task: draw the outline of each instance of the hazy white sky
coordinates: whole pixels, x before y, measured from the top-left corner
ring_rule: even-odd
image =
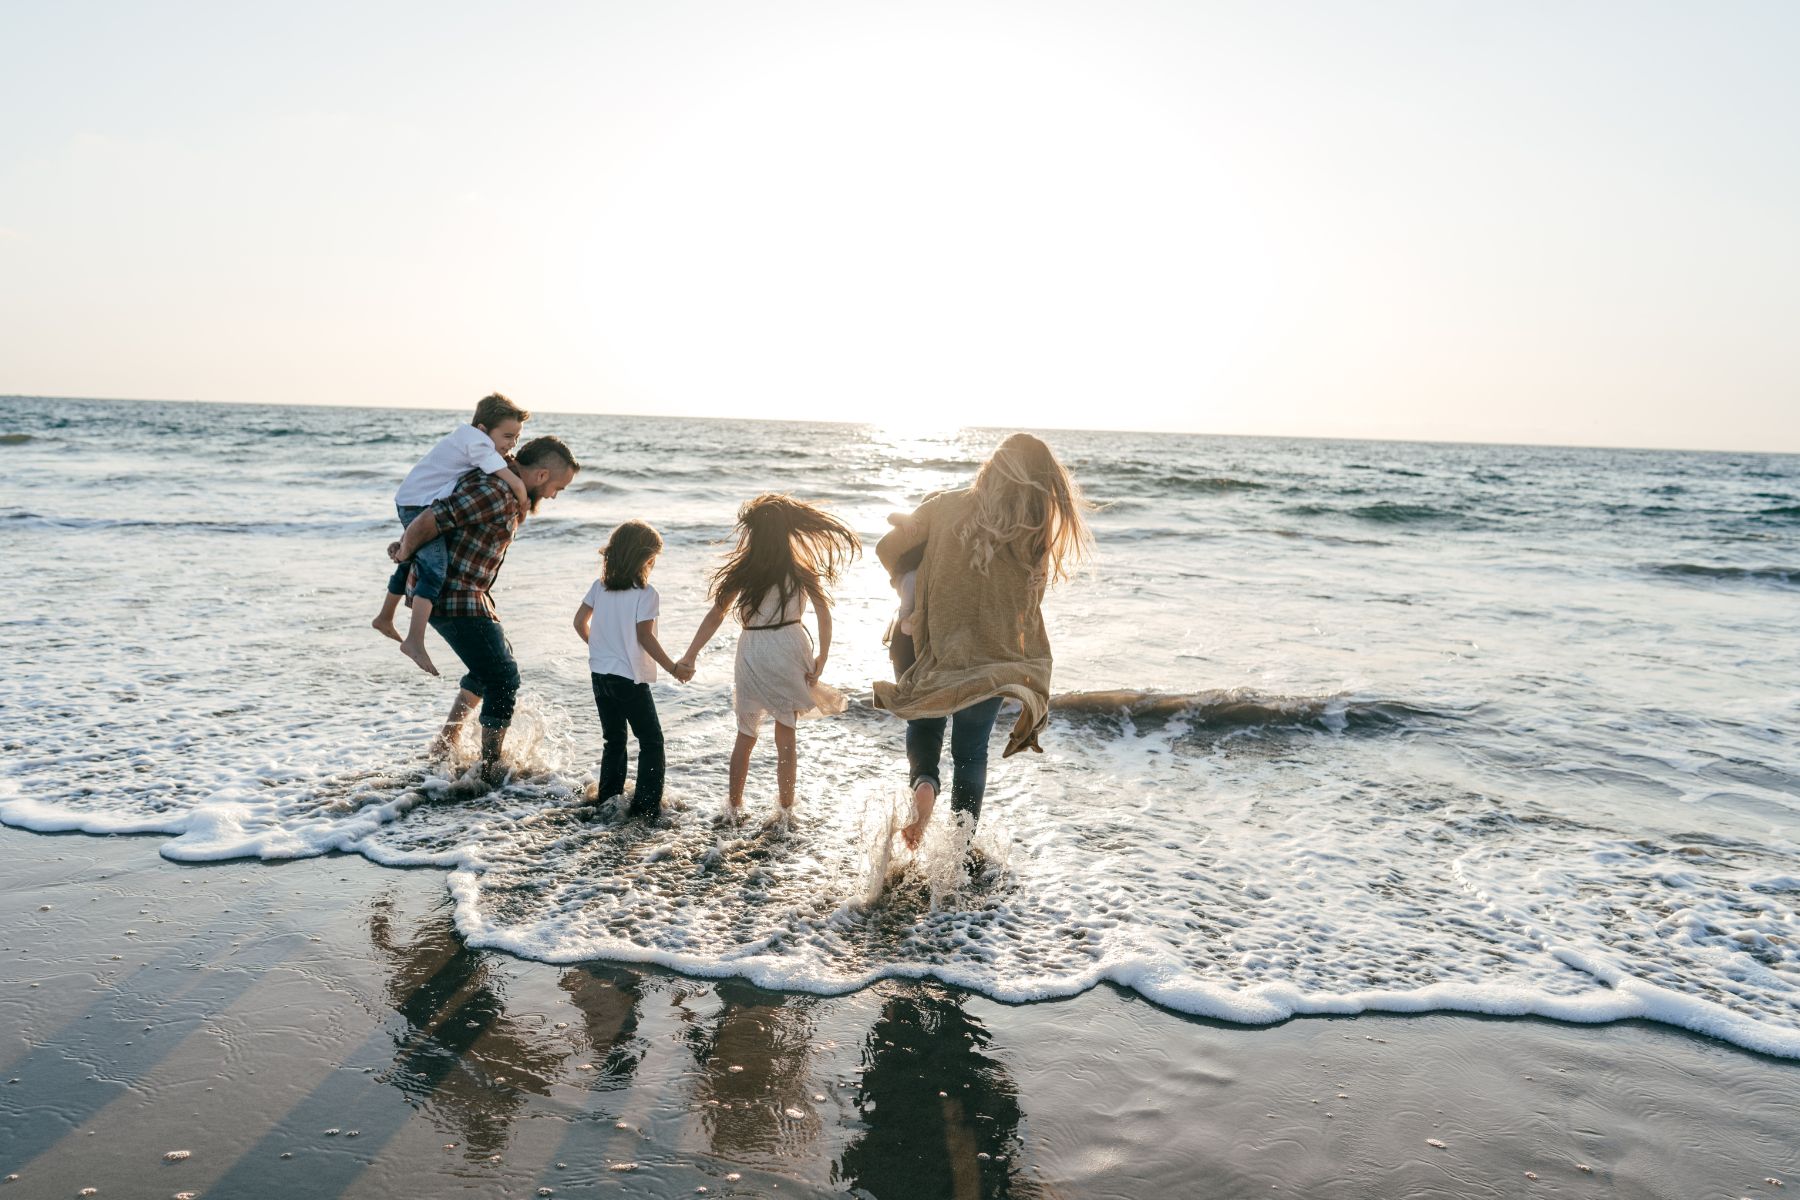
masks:
[[[1800,3],[1432,3],[976,2],[361,4],[7,3],[0,7],[0,393],[460,407],[496,387],[542,410],[828,418],[935,427],[955,423],[1800,450]]]

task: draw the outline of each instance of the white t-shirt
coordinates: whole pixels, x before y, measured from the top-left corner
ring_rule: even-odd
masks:
[[[471,424],[463,424],[435,445],[409,472],[395,496],[396,505],[423,506],[450,495],[460,478],[472,469],[479,469],[490,475],[507,468],[507,463],[488,435]]]
[[[590,588],[583,602],[593,610],[589,634],[589,660],[591,673],[617,675],[641,683],[654,683],[658,676],[655,662],[637,641],[638,622],[655,619],[659,611],[659,595],[652,586],[610,592],[598,578]]]

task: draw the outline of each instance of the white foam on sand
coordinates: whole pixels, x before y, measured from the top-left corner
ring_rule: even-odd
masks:
[[[175,861],[301,857],[344,850],[386,865],[446,867],[459,930],[471,944],[556,963],[600,958],[656,964],[700,976],[742,976],[766,987],[839,994],[888,977],[931,977],[1012,1003],[1052,999],[1111,982],[1182,1013],[1256,1025],[1311,1014],[1454,1011],[1587,1022],[1652,1019],[1773,1055],[1800,1057],[1793,844],[1689,844],[1617,833],[1558,817],[1521,796],[1489,797],[1433,774],[1430,755],[1396,771],[1407,750],[1391,741],[1309,733],[1299,745],[1247,754],[1237,738],[1197,748],[1179,720],[1153,730],[1057,726],[1054,754],[995,763],[985,818],[972,839],[949,820],[947,797],[917,854],[893,834],[911,815],[885,720],[871,717],[810,725],[802,744],[806,798],[785,829],[754,778],[746,821],[720,825],[717,781],[701,769],[656,823],[613,822],[588,799],[553,710],[529,703],[520,715],[518,772],[504,789],[455,799],[457,769],[381,771],[344,762],[340,772],[263,762],[182,809],[151,813],[120,798],[84,806],[24,796],[12,778],[0,789],[0,821],[36,830],[168,834],[162,853]],[[711,731],[703,718],[672,738],[672,754],[692,762]]]

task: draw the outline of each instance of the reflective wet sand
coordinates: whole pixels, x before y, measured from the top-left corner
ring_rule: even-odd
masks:
[[[1107,987],[1064,1002],[1011,1007],[929,983],[894,982],[830,999],[599,963],[557,967],[464,948],[453,931],[440,874],[391,871],[348,856],[277,864],[176,865],[157,858],[155,839],[47,837],[0,829],[7,870],[0,905],[0,1175],[16,1175],[0,1196],[292,1197],[571,1196],[1165,1197],[1170,1196],[1765,1196],[1800,1188],[1800,1067],[1643,1022],[1591,1027],[1449,1015],[1304,1019],[1256,1030],[1184,1018]]]

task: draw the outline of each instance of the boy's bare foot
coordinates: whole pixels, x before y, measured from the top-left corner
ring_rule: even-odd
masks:
[[[397,629],[391,617],[383,615],[371,620],[371,628],[396,641],[403,642],[403,637]]]
[[[440,674],[430,658],[422,643],[416,644],[402,639],[400,647],[402,653],[428,674],[435,676]]]
[[[916,850],[919,846],[933,810],[935,802],[936,790],[930,782],[922,780],[914,787],[913,796],[915,820],[901,830],[902,839],[910,850]]]

